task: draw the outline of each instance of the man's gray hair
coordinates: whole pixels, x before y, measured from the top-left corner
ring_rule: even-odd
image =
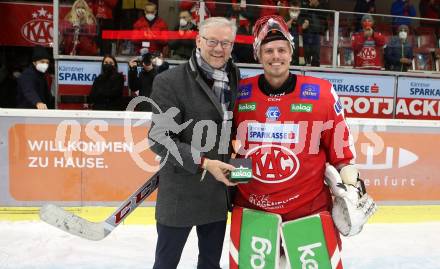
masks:
[[[212,27],[228,27],[233,30],[232,31],[233,37],[235,39],[237,28],[236,24],[229,20],[223,17],[210,17],[201,22],[199,26],[199,34],[204,37],[206,29]]]

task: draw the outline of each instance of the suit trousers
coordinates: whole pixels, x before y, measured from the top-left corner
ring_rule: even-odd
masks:
[[[157,223],[156,227],[157,229],[158,237],[156,246],[155,261],[153,269],[176,269],[180,260],[182,252],[192,227],[171,227]],[[221,221],[212,223],[196,226],[198,241],[198,245],[199,251],[197,269],[220,269],[219,265],[222,251],[226,227],[226,221]]]

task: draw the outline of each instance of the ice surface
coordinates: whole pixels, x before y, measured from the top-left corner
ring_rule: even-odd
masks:
[[[0,269],[117,269],[147,269],[152,268],[156,238],[155,225],[122,225],[105,239],[97,242],[90,241],[73,236],[41,222],[0,222]],[[405,224],[367,224],[362,233],[350,238],[343,238],[343,250],[342,254],[345,269],[375,269],[379,268],[394,269],[409,269],[413,268],[440,269],[440,221],[431,223]],[[196,268],[197,245],[195,233],[192,232],[183,253],[178,269],[189,269]],[[228,268],[228,254],[229,240],[226,236],[221,264],[222,268]]]

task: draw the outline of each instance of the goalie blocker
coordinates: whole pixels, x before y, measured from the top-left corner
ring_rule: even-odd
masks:
[[[281,222],[281,216],[277,214],[260,211],[238,207],[234,207],[232,214],[230,255],[230,269],[276,269],[299,268],[317,268],[342,269],[342,262],[340,256],[340,248],[338,244],[338,236],[336,231],[330,214],[326,212],[286,222]],[[280,266],[280,240],[282,237],[282,245],[286,259],[285,264]]]

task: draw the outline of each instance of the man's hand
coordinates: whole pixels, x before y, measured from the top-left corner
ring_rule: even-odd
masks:
[[[407,58],[401,58],[400,61],[402,64],[411,64],[412,62],[413,61]]]
[[[230,172],[231,171],[235,169],[235,167],[229,164],[225,163],[221,161],[208,159],[204,159],[203,166],[203,168],[213,175],[215,179],[223,183],[228,186],[234,186],[238,183],[234,183],[228,180],[227,176]]]
[[[305,19],[302,25],[303,30],[304,29],[307,29],[309,26],[309,22],[306,18],[306,21]]]
[[[137,66],[137,62],[138,58],[137,57],[132,59],[129,61],[129,66],[132,68]]]
[[[36,102],[36,108],[38,109],[40,109],[45,110],[43,109],[48,109],[46,104],[42,102],[38,102],[37,104]]]

